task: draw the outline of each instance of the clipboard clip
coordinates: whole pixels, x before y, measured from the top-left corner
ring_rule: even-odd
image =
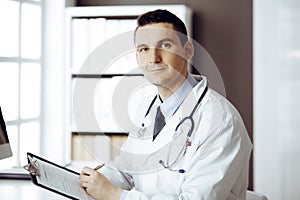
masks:
[[[27,158],[28,156],[28,161],[29,163],[27,165],[23,166],[24,169],[28,171],[31,175],[36,176],[40,176],[40,170],[39,172],[38,166],[36,162],[38,160],[33,160],[28,154]]]

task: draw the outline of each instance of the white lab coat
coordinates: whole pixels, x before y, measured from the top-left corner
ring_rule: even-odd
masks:
[[[165,126],[154,141],[152,141],[153,122],[156,110],[154,105],[149,115],[144,120],[145,127],[138,131],[131,132],[127,140],[122,147],[122,153],[120,157],[116,159],[115,166],[108,166],[102,169],[102,173],[116,185],[124,189],[129,190],[126,196],[126,200],[137,200],[158,199],[165,200],[172,199],[238,200],[244,200],[248,184],[248,171],[249,159],[252,148],[252,145],[243,122],[239,114],[233,106],[223,97],[211,89],[208,90],[193,118],[195,122],[195,127],[192,136],[192,142],[186,153],[172,169],[184,169],[186,173],[180,173],[163,168],[159,163],[160,159],[166,162],[169,146],[174,134],[174,129],[181,119],[189,115],[204,89],[207,84],[207,80],[204,76],[201,81],[194,87],[192,91],[172,117],[168,119]],[[183,127],[182,139],[186,138]]]

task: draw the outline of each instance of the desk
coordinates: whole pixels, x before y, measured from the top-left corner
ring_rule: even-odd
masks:
[[[33,184],[31,180],[26,180],[6,179],[0,179],[0,200],[66,200],[70,199],[60,195],[42,188],[37,186]],[[75,171],[80,172],[83,167],[86,166],[95,166],[99,164],[98,162],[94,161],[85,162],[79,161],[74,161],[69,165],[66,167]]]
[[[27,199],[34,200],[66,200],[69,199],[60,195],[37,186],[32,183],[31,180],[16,180],[4,179],[0,179],[0,199],[3,200],[29,200]]]

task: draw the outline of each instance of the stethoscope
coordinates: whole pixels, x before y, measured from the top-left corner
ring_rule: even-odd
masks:
[[[166,169],[180,173],[185,173],[185,170],[183,169],[172,169],[172,166],[176,164],[181,156],[185,156],[187,149],[187,147],[191,146],[191,142],[190,138],[194,130],[194,123],[193,116],[195,112],[199,106],[206,93],[208,89],[208,86],[206,86],[199,99],[198,100],[189,116],[183,118],[177,125],[175,129],[175,132],[177,132],[180,126],[187,122],[190,122],[190,127],[187,133],[186,141],[185,144],[179,153],[176,159],[175,159],[170,165],[168,161],[167,164],[162,160],[159,160],[159,164],[163,166]],[[158,95],[156,95],[150,104],[150,105],[145,115],[145,117],[148,115],[157,98]],[[144,124],[141,125],[144,127]],[[169,160],[169,157],[166,159]]]

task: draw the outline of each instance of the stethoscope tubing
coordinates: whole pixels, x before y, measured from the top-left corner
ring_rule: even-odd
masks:
[[[194,129],[194,123],[193,116],[196,110],[200,104],[206,93],[208,89],[208,87],[206,86],[203,92],[197,102],[189,116],[183,118],[178,124],[175,129],[176,132],[180,126],[187,120],[190,120],[191,124],[191,127],[187,135],[189,137],[191,137],[191,135]]]
[[[191,126],[187,134],[187,138],[186,145],[188,141],[189,143],[189,138],[190,138],[193,132],[194,128],[194,123],[193,116],[195,112],[199,106],[201,102],[208,90],[208,88],[207,84],[199,99],[198,100],[189,116],[183,118],[177,125],[175,129],[175,133],[181,125],[186,121],[189,120],[191,124]],[[185,170],[183,169],[171,169],[171,166],[176,163],[179,159],[180,155],[181,155],[183,150],[184,150],[184,156],[186,152],[186,148],[181,150],[177,158],[171,164],[171,165],[168,164],[166,165],[163,160],[159,160],[159,162],[165,169],[169,169],[171,171],[175,171],[181,173],[185,173]],[[148,109],[145,115],[145,118],[150,112],[150,111],[156,100],[158,95],[156,95],[153,100],[152,100]],[[144,124],[141,125],[144,126]]]

